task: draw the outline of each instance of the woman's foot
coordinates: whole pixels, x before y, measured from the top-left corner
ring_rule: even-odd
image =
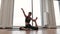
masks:
[[[30,30],[30,28],[19,27],[21,28],[18,29],[23,30]]]

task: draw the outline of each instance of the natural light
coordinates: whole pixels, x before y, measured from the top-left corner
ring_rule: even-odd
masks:
[[[55,13],[56,22],[56,26],[60,26],[60,14],[59,9],[59,5],[58,1],[54,1],[54,5]]]
[[[33,0],[33,18],[39,17],[38,18],[37,23],[40,27],[42,25],[41,20],[41,9],[40,0]]]
[[[13,22],[13,26],[25,26],[25,18],[21,9],[22,8],[23,8],[27,16],[28,12],[32,12],[32,0],[14,0],[14,11]],[[41,17],[40,4],[40,0],[33,0],[33,19],[37,17],[38,17],[37,22],[38,26],[41,26]],[[32,24],[32,21],[29,23]],[[32,17],[32,16],[31,15],[31,17]]]
[[[0,9],[1,7],[1,0],[0,1]]]
[[[31,0],[15,0],[14,3],[14,11],[13,22],[13,26],[25,26],[25,18],[21,9],[22,7],[24,9],[26,14],[28,14],[28,12],[31,12]]]

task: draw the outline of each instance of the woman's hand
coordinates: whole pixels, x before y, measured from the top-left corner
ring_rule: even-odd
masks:
[[[39,18],[37,16],[35,20],[34,20],[36,28],[37,26],[38,28],[36,20]]]
[[[37,16],[35,20],[39,19],[38,18]]]
[[[36,19],[33,20],[35,23],[38,18],[37,16]]]
[[[22,11],[25,17],[27,17],[25,13],[23,8],[21,8]]]
[[[39,18],[37,17],[36,17],[35,21]]]
[[[23,8],[20,9],[23,10]]]

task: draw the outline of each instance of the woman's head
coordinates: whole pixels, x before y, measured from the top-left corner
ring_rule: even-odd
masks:
[[[32,13],[30,12],[29,11],[28,16],[31,16]]]

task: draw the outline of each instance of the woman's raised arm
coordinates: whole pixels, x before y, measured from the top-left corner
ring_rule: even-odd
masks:
[[[22,7],[21,10],[22,10],[25,17],[26,17],[26,15]]]

